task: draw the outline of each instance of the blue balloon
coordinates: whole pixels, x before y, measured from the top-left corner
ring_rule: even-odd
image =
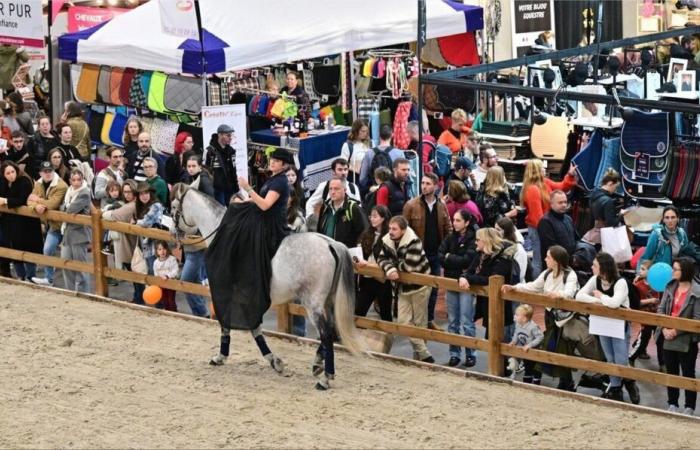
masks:
[[[648,270],[647,279],[650,286],[655,292],[663,292],[665,289],[668,283],[672,278],[672,267],[668,264],[663,262],[659,262],[652,265]]]

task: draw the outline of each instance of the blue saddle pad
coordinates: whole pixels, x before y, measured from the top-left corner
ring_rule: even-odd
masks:
[[[596,176],[602,159],[602,133],[596,129],[583,149],[572,158],[572,161],[576,166],[580,186],[587,191],[592,191],[595,187]]]
[[[652,157],[666,157],[669,147],[669,114],[665,112],[647,112],[634,110],[632,117],[623,124],[621,135],[621,147],[623,152],[632,157],[639,153],[649,154]]]

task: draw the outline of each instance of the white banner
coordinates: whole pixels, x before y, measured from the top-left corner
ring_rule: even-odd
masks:
[[[159,4],[161,25],[162,31],[166,34],[189,39],[199,40],[199,35],[194,0],[158,0]]]
[[[248,160],[246,114],[246,104],[236,104],[234,105],[208,106],[202,107],[202,129],[204,142],[208,143],[212,135],[216,133],[218,127],[223,124],[229,125],[233,130],[231,145],[235,152],[235,164],[237,176],[248,179]]]
[[[0,43],[5,44],[29,46],[30,47],[44,47],[44,42],[43,17],[42,4],[41,0],[16,0],[8,1],[0,0]]]

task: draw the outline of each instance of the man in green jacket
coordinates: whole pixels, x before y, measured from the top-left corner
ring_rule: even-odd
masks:
[[[169,192],[167,184],[157,173],[158,167],[158,163],[156,159],[151,157],[145,157],[143,163],[143,169],[144,173],[147,178],[147,183],[155,189],[158,200],[167,210],[169,207]]]

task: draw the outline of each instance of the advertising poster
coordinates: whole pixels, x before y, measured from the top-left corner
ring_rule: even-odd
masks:
[[[44,19],[41,0],[16,0],[8,1],[0,0],[0,43],[12,45],[32,47],[44,47],[44,31],[43,27]]]
[[[103,8],[93,7],[73,6],[68,9],[68,32],[71,33],[84,30],[107,21],[119,15],[129,11],[129,9],[115,8]]]
[[[533,45],[539,34],[546,31],[555,29],[553,0],[511,0],[512,43],[513,58],[524,56],[531,45]]]
[[[237,104],[233,105],[207,106],[202,108],[202,126],[204,145],[207,146],[213,134],[216,134],[217,129],[220,125],[225,124],[229,125],[235,131],[232,135],[231,147],[235,150],[235,163],[237,176],[241,177],[248,178],[248,160],[246,114],[246,108],[244,104]]]

